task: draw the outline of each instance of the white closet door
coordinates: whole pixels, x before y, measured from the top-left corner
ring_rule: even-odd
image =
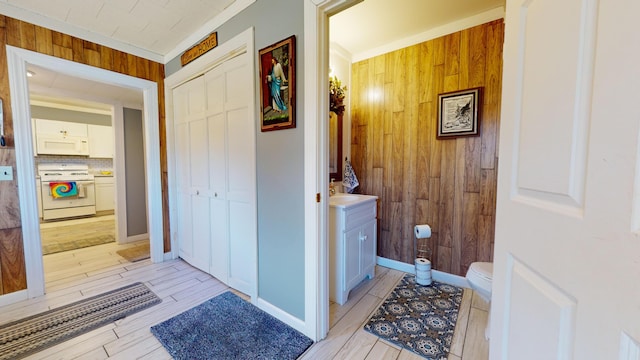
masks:
[[[208,272],[210,247],[208,222],[209,214],[209,205],[203,190],[209,189],[205,181],[208,171],[201,168],[208,166],[207,154],[208,142],[206,135],[204,81],[204,77],[199,77],[180,86],[173,91],[174,103],[174,128],[176,157],[177,207],[177,219],[180,257],[195,266]],[[205,134],[201,135],[204,128]]]
[[[209,185],[213,195],[210,200],[210,205],[212,210],[210,226],[212,245],[211,253],[212,259],[210,266],[210,273],[223,282],[228,284],[229,262],[228,239],[228,213],[226,199],[227,165],[226,127],[224,103],[225,93],[225,77],[224,66],[220,66],[205,74],[205,85],[207,94],[208,122],[209,126],[208,135],[210,141],[209,152]]]
[[[203,117],[189,122],[190,137],[190,165],[192,224],[194,241],[193,242],[193,251],[192,264],[202,270],[208,271],[210,264],[210,256],[211,248],[209,220],[211,217],[209,202],[208,165],[208,140],[207,121]]]
[[[210,184],[215,193],[211,203],[217,215],[214,221],[218,224],[224,221],[225,227],[211,225],[214,240],[212,270],[220,271],[224,263],[222,251],[227,258],[226,271],[228,285],[245,293],[250,293],[255,280],[257,235],[255,193],[256,189],[255,174],[255,161],[254,118],[248,109],[251,103],[252,85],[251,72],[247,63],[248,55],[244,54],[228,61],[205,74],[209,120],[211,126],[209,135],[213,145],[210,149]]]
[[[255,117],[253,113],[253,72],[248,63],[248,55],[244,54],[225,62],[199,77],[180,86],[174,90],[174,130],[175,140],[178,205],[178,236],[180,256],[191,264],[208,272],[231,287],[248,294],[253,294],[256,280],[257,258],[257,237],[255,151]]]

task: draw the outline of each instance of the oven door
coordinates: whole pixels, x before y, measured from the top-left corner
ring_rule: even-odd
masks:
[[[46,220],[91,215],[95,215],[95,185],[93,180],[87,181],[75,181],[77,188],[77,195],[65,197],[54,197],[52,194],[51,182],[61,182],[59,181],[42,181],[41,192],[42,190],[42,201],[43,219]]]

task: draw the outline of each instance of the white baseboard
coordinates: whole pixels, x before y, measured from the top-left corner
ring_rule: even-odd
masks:
[[[431,271],[432,279],[435,281],[466,288],[471,288],[466,278],[461,276],[456,275],[432,269]],[[415,265],[402,262],[382,257],[377,257],[377,264],[381,266],[412,274],[415,274]]]
[[[28,294],[27,290],[22,290],[14,292],[4,295],[0,296],[0,307],[15,303],[21,301],[28,299]]]
[[[287,313],[261,298],[258,297],[256,301],[255,300],[255,305],[262,310],[275,317],[279,320],[290,326],[300,332],[304,334],[307,326],[303,321]]]

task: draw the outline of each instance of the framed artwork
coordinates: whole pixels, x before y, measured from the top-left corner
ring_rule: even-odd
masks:
[[[437,138],[442,139],[451,137],[479,135],[479,116],[481,112],[480,106],[481,106],[482,87],[478,87],[465,90],[445,93],[438,95]]]
[[[268,131],[295,128],[295,34],[290,37],[265,48],[259,51],[261,102],[261,131]]]

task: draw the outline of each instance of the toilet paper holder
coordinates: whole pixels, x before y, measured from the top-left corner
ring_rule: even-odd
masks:
[[[431,254],[431,250],[429,246],[428,241],[431,236],[431,230],[429,225],[416,225],[414,229],[414,251],[415,259],[422,258],[429,259]],[[426,229],[428,236],[419,236],[420,233],[424,234]]]

